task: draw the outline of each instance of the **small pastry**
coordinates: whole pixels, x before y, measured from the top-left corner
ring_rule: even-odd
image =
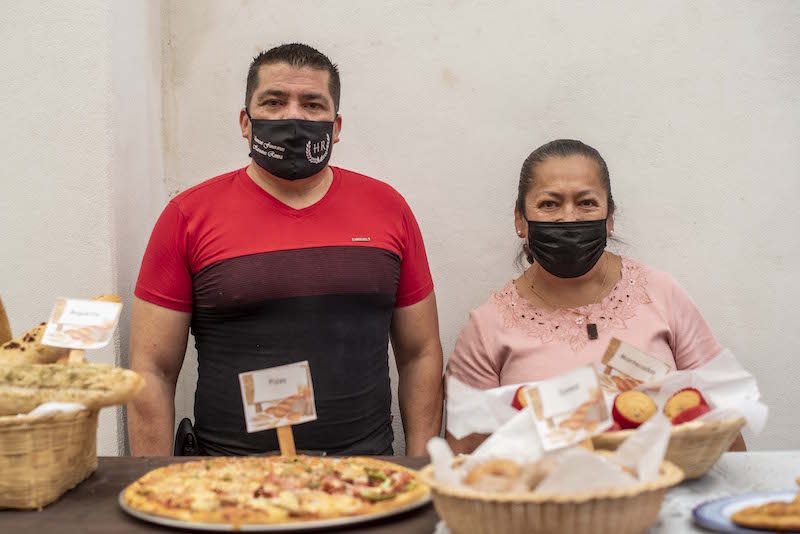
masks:
[[[698,406],[707,404],[701,393],[696,388],[684,388],[672,395],[667,401],[664,406],[663,412],[666,417],[671,420],[684,410]]]
[[[613,404],[612,415],[613,419],[623,429],[632,429],[636,428],[655,414],[658,408],[654,401],[648,395],[639,391],[631,390],[620,393],[615,399]]]

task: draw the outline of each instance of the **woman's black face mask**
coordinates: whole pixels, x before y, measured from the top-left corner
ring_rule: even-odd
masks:
[[[601,220],[564,222],[550,222],[528,221],[528,245],[535,262],[539,263],[548,273],[560,278],[574,278],[582,276],[591,270],[602,256],[607,243],[606,218]]]

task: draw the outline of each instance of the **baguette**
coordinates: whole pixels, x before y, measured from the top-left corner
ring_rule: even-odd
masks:
[[[13,336],[11,332],[9,320],[3,303],[2,298],[0,298],[0,345],[1,345],[11,340]]]
[[[144,387],[144,379],[134,371],[103,364],[61,365],[25,364],[14,365],[0,364],[0,415],[12,415],[29,412],[43,403],[53,401],[81,403],[91,410],[128,402]]]
[[[53,347],[41,344],[41,340],[44,334],[46,323],[42,323],[0,346],[0,365],[29,364],[41,363],[42,364],[55,362],[62,358],[68,357],[70,349],[57,347]]]

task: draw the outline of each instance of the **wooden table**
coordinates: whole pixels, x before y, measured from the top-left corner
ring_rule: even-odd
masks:
[[[189,532],[159,526],[140,521],[122,511],[117,502],[119,492],[128,484],[151,469],[175,462],[191,460],[188,458],[155,458],[101,457],[97,471],[87,480],[66,494],[58,501],[39,512],[0,510],[0,534],[32,534],[42,532],[49,534],[72,533],[137,533],[162,531]],[[710,499],[754,491],[791,489],[796,487],[794,479],[800,475],[800,451],[772,452],[726,453],[706,476],[694,481],[686,482],[667,492],[658,521],[647,533],[654,534],[685,532],[706,532],[691,524],[691,511],[694,506]],[[437,527],[438,517],[431,504],[420,509],[397,516],[357,526],[328,530],[323,532],[392,533],[450,534],[443,524]],[[427,462],[420,458],[385,457],[381,459],[418,469]]]
[[[93,533],[112,534],[116,533],[175,532],[189,532],[155,525],[133,518],[121,509],[117,501],[120,490],[150,470],[170,463],[191,460],[191,458],[100,457],[97,471],[85,481],[40,512],[32,511],[0,510],[0,534],[30,534],[42,532],[50,534]],[[356,526],[328,530],[324,532],[343,532],[387,534],[414,533],[432,533],[439,519],[431,504],[422,508],[399,515]],[[382,459],[417,469],[426,464],[428,460],[420,458],[384,457]]]

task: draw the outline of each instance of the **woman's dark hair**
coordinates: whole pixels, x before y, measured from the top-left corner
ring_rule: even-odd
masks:
[[[610,177],[607,165],[605,161],[596,149],[578,140],[566,139],[558,139],[545,144],[534,150],[524,161],[521,168],[516,205],[517,212],[527,219],[525,211],[525,199],[534,182],[536,167],[550,158],[564,158],[575,155],[583,156],[593,161],[598,165],[602,184],[607,194],[608,214],[614,213],[615,205],[611,190]],[[534,260],[526,242],[517,259],[517,265],[522,266],[523,256],[531,265]]]

